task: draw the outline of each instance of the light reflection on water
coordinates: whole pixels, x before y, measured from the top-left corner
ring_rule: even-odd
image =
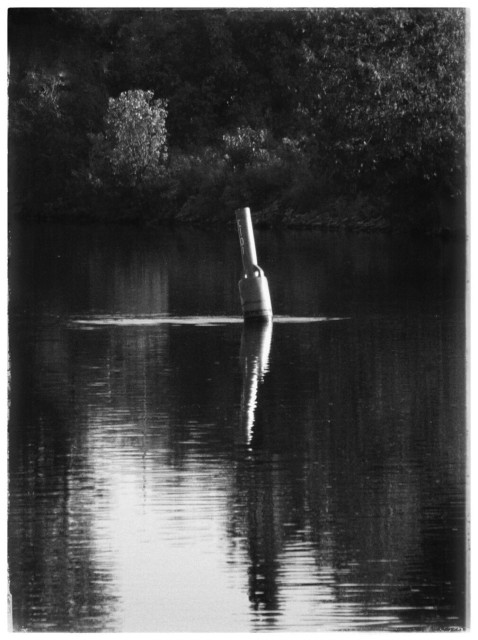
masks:
[[[147,326],[172,325],[217,326],[231,324],[243,324],[244,320],[242,316],[181,316],[181,317],[164,314],[160,316],[118,316],[92,316],[81,318],[72,318],[70,322],[72,326],[77,326],[82,329],[101,326]],[[282,316],[273,317],[274,323],[300,324],[305,323],[343,320],[344,318],[310,317],[290,316]]]
[[[268,322],[259,324],[245,326],[242,332],[241,343],[241,360],[243,372],[241,407],[241,430],[246,433],[247,444],[251,445],[253,437],[253,431],[257,402],[258,388],[268,370],[272,336],[273,322]]]
[[[434,630],[464,625],[465,443],[462,291],[452,276],[461,254],[433,242],[407,252],[382,238],[357,240],[316,235],[302,234],[285,237],[271,235],[260,251],[267,269],[275,311],[286,320],[248,330],[239,319],[234,233],[217,243],[195,233],[148,234],[35,229],[32,235],[24,229],[15,273],[18,283],[12,297],[9,560],[15,626],[30,631],[87,631]],[[291,323],[287,304],[292,299],[297,318],[318,320]],[[285,279],[285,272],[295,270],[296,290]],[[342,270],[342,260],[351,261],[350,274]],[[285,292],[273,286],[279,279],[285,282]],[[193,247],[207,245],[199,258]],[[345,317],[343,322],[317,321]]]

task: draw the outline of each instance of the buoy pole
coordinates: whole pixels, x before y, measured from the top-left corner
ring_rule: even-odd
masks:
[[[236,217],[244,271],[244,276],[239,282],[239,289],[244,319],[245,321],[252,320],[268,321],[272,319],[272,308],[268,283],[263,271],[257,264],[257,257],[251,216],[249,207],[236,210]]]

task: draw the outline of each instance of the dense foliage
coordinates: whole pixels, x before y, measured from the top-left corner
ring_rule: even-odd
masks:
[[[159,99],[154,101],[152,91],[132,90],[120,94],[119,98],[110,98],[104,124],[104,132],[91,136],[92,148],[90,163],[93,177],[100,181],[111,179],[116,183],[134,187],[146,182],[153,183],[162,175],[167,157],[165,120],[167,113],[164,102]]]
[[[462,9],[155,10],[85,9],[15,9],[9,11],[10,85],[10,202],[29,212],[99,216],[197,220],[229,218],[234,207],[249,204],[266,223],[313,224],[336,227],[413,227],[425,229],[463,226],[466,143],[466,12]]]

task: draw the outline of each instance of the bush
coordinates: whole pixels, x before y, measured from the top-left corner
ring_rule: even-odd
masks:
[[[93,177],[105,180],[111,180],[116,184],[135,187],[141,184],[154,183],[163,175],[167,158],[166,129],[165,123],[167,115],[166,102],[160,99],[154,101],[152,91],[133,90],[121,93],[118,98],[110,98],[106,116],[104,133],[91,136],[92,145],[90,164]]]

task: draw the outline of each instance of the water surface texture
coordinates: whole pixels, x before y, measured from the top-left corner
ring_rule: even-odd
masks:
[[[216,231],[52,226],[24,226],[12,231],[10,278],[9,567],[14,629],[33,631],[242,631],[438,630],[463,628],[466,623],[466,441],[464,243],[400,237],[257,231],[258,259],[268,278],[276,322],[263,326],[243,327],[237,283],[241,276],[241,260],[236,230]]]

